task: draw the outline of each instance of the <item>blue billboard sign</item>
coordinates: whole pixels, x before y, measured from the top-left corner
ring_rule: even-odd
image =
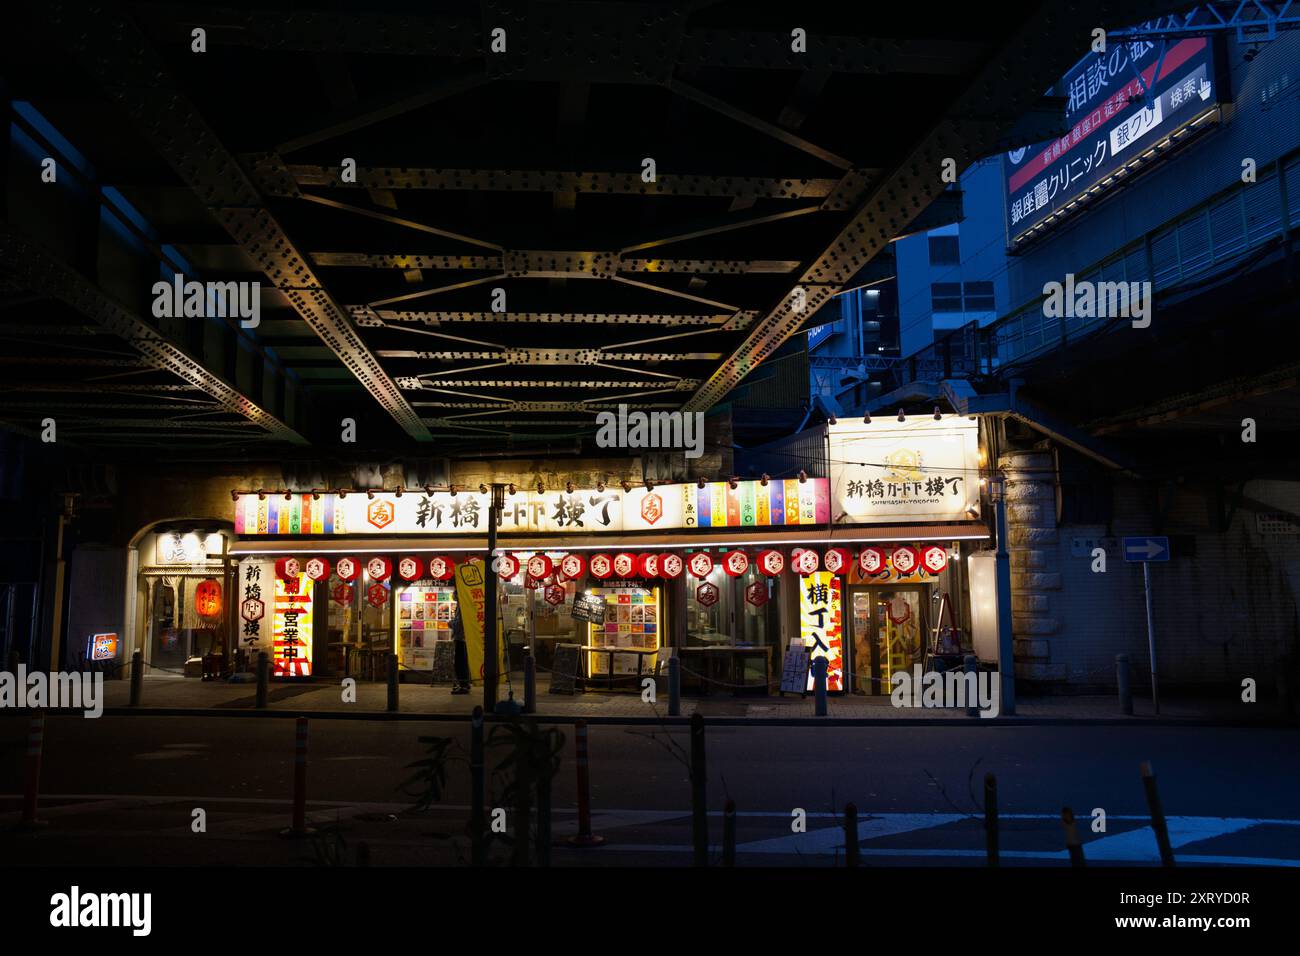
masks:
[[[1159,45],[1143,40],[1109,45],[1105,53],[1086,55],[1051,92],[1067,99],[1066,119],[1069,130],[1061,139],[1004,153],[1007,236],[1013,246],[1038,225],[1071,210],[1089,194],[1095,196],[1118,184],[1151,148],[1216,108],[1219,103],[1211,42],[1204,36],[1167,42],[1162,59]]]

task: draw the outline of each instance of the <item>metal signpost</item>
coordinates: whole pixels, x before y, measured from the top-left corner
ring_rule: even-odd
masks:
[[[1124,537],[1123,542],[1124,561],[1131,563],[1141,562],[1143,567],[1146,612],[1154,713],[1159,714],[1158,684],[1151,583],[1149,567],[1151,562],[1168,562],[1170,558],[1169,538],[1162,536],[1141,536],[1137,537]]]

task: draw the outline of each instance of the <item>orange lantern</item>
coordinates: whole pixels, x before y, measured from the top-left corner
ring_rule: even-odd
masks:
[[[198,615],[203,618],[214,618],[222,612],[222,591],[220,583],[214,579],[210,578],[200,583],[195,592],[195,608]]]

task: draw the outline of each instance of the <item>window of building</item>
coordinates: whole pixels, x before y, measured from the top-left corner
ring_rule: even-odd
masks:
[[[996,310],[993,285],[992,281],[973,281],[965,283],[965,311],[972,312],[989,312]]]
[[[962,284],[958,283],[931,283],[932,312],[963,312],[962,297]]]
[[[934,266],[941,265],[956,265],[960,263],[958,236],[930,236],[928,240],[930,265]]]

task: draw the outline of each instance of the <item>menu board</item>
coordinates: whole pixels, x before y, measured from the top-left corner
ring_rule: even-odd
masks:
[[[604,598],[606,608],[603,624],[590,624],[590,647],[595,648],[622,648],[652,651],[659,647],[658,589],[624,588],[593,588],[594,594]],[[638,670],[638,654],[601,654],[592,650],[588,655],[590,674],[636,674]],[[640,661],[642,668],[649,669],[653,666],[654,656],[648,655]]]
[[[434,648],[440,642],[452,642],[451,626],[456,607],[455,590],[451,587],[437,587],[426,584],[418,584],[403,588],[398,595],[398,653],[401,666],[413,670],[434,671]]]

